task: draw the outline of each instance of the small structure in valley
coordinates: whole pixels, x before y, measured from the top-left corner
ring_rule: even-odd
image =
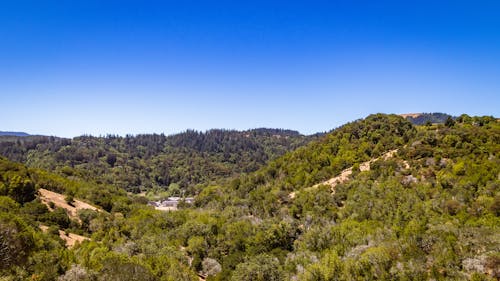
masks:
[[[167,198],[162,200],[154,201],[150,201],[148,204],[155,207],[155,209],[160,210],[166,211],[177,210],[177,207],[180,202],[191,204],[195,201],[193,197],[188,197],[184,198],[180,197],[169,197]]]

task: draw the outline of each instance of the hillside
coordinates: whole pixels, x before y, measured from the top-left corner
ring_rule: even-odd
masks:
[[[375,115],[343,126],[322,139],[286,155],[253,174],[233,182],[231,186],[208,189],[198,196],[198,207],[214,208],[221,212],[237,212],[245,222],[231,223],[247,230],[247,235],[228,244],[246,245],[242,248],[230,248],[230,254],[221,256],[214,248],[206,252],[210,256],[216,255],[224,261],[234,254],[248,256],[236,266],[232,276],[250,274],[251,262],[264,253],[281,261],[275,265],[273,272],[285,279],[296,278],[300,280],[351,280],[353,275],[359,280],[406,280],[421,279],[486,280],[499,277],[500,222],[498,209],[500,205],[500,125],[493,117],[473,118],[463,116],[450,126],[415,127],[397,116]],[[330,185],[311,187],[335,177],[350,169],[346,179],[336,184],[333,193]],[[394,149],[399,149],[390,157],[379,157]],[[369,163],[370,169],[363,168],[364,163]]]
[[[0,192],[0,245],[15,245],[2,253],[1,259],[10,261],[0,268],[0,273],[16,280],[36,276],[41,280],[96,280],[199,280],[200,276],[209,280],[497,280],[500,275],[500,123],[491,117],[471,117],[463,115],[447,125],[415,126],[400,116],[377,114],[347,124],[299,148],[273,160],[254,172],[246,173],[220,184],[207,186],[196,196],[194,205],[180,205],[178,211],[161,212],[145,205],[144,198],[128,195],[117,187],[82,181],[77,177],[67,178],[0,158],[1,185]],[[78,214],[79,221],[70,217],[60,208],[51,212],[35,196],[40,187],[83,200],[105,210],[98,212],[88,210]],[[91,238],[68,248],[63,241],[58,242],[59,230]],[[39,229],[40,224],[53,226],[46,234]],[[42,266],[49,260],[53,267]]]
[[[155,135],[144,135],[120,137],[116,136],[99,137],[83,136],[72,139],[36,136],[19,139],[8,137],[0,138],[0,154],[12,160],[25,163],[30,167],[55,171],[61,175],[72,176],[101,184],[110,184],[135,193],[148,190],[165,191],[170,195],[181,195],[183,191],[191,194],[195,193],[196,185],[218,181],[236,176],[241,173],[252,172],[263,166],[268,160],[273,159],[308,142],[316,137],[306,137],[294,131],[275,129],[256,129],[247,131],[212,130],[205,132],[188,131],[173,136]]]

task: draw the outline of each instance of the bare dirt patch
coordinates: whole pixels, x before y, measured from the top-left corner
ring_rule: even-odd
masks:
[[[398,114],[402,117],[405,118],[409,117],[416,118],[422,115],[422,113],[409,113],[405,114]]]
[[[47,190],[42,188],[38,190],[41,201],[45,204],[50,207],[50,202],[53,202],[55,206],[65,209],[71,218],[79,220],[78,216],[77,214],[78,210],[85,209],[89,209],[97,211],[101,211],[102,210],[80,200],[76,199],[72,202],[72,205],[68,204],[65,199],[65,195]]]
[[[59,231],[59,235],[61,239],[62,239],[66,242],[66,246],[69,248],[72,248],[76,243],[80,243],[86,240],[91,240],[87,237],[86,237],[72,233],[65,233],[64,231],[60,230]]]
[[[90,240],[90,238],[72,233],[66,233],[65,231],[59,230],[59,237],[66,242],[66,247],[70,248],[75,247],[76,243],[80,243],[86,240]],[[49,227],[45,225],[39,225],[40,229],[44,232],[47,232]]]

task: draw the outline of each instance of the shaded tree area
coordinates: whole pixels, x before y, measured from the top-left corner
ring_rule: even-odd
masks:
[[[35,198],[35,187],[31,179],[27,168],[20,164],[6,161],[0,161],[0,196],[9,196],[19,203],[23,203],[31,201]]]

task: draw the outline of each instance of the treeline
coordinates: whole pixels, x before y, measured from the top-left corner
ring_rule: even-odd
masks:
[[[306,137],[294,131],[275,129],[256,129],[247,131],[215,130],[200,132],[189,130],[180,134],[169,136],[153,134],[121,137],[112,135],[104,137],[83,136],[72,139],[39,136],[21,137],[0,137],[0,154],[12,160],[25,163],[29,166],[57,172],[62,175],[76,177],[102,184],[110,184],[132,192],[151,190],[167,191],[174,196],[183,191],[194,194],[197,185],[206,184],[257,170],[268,161],[277,157],[306,143],[317,136]]]

